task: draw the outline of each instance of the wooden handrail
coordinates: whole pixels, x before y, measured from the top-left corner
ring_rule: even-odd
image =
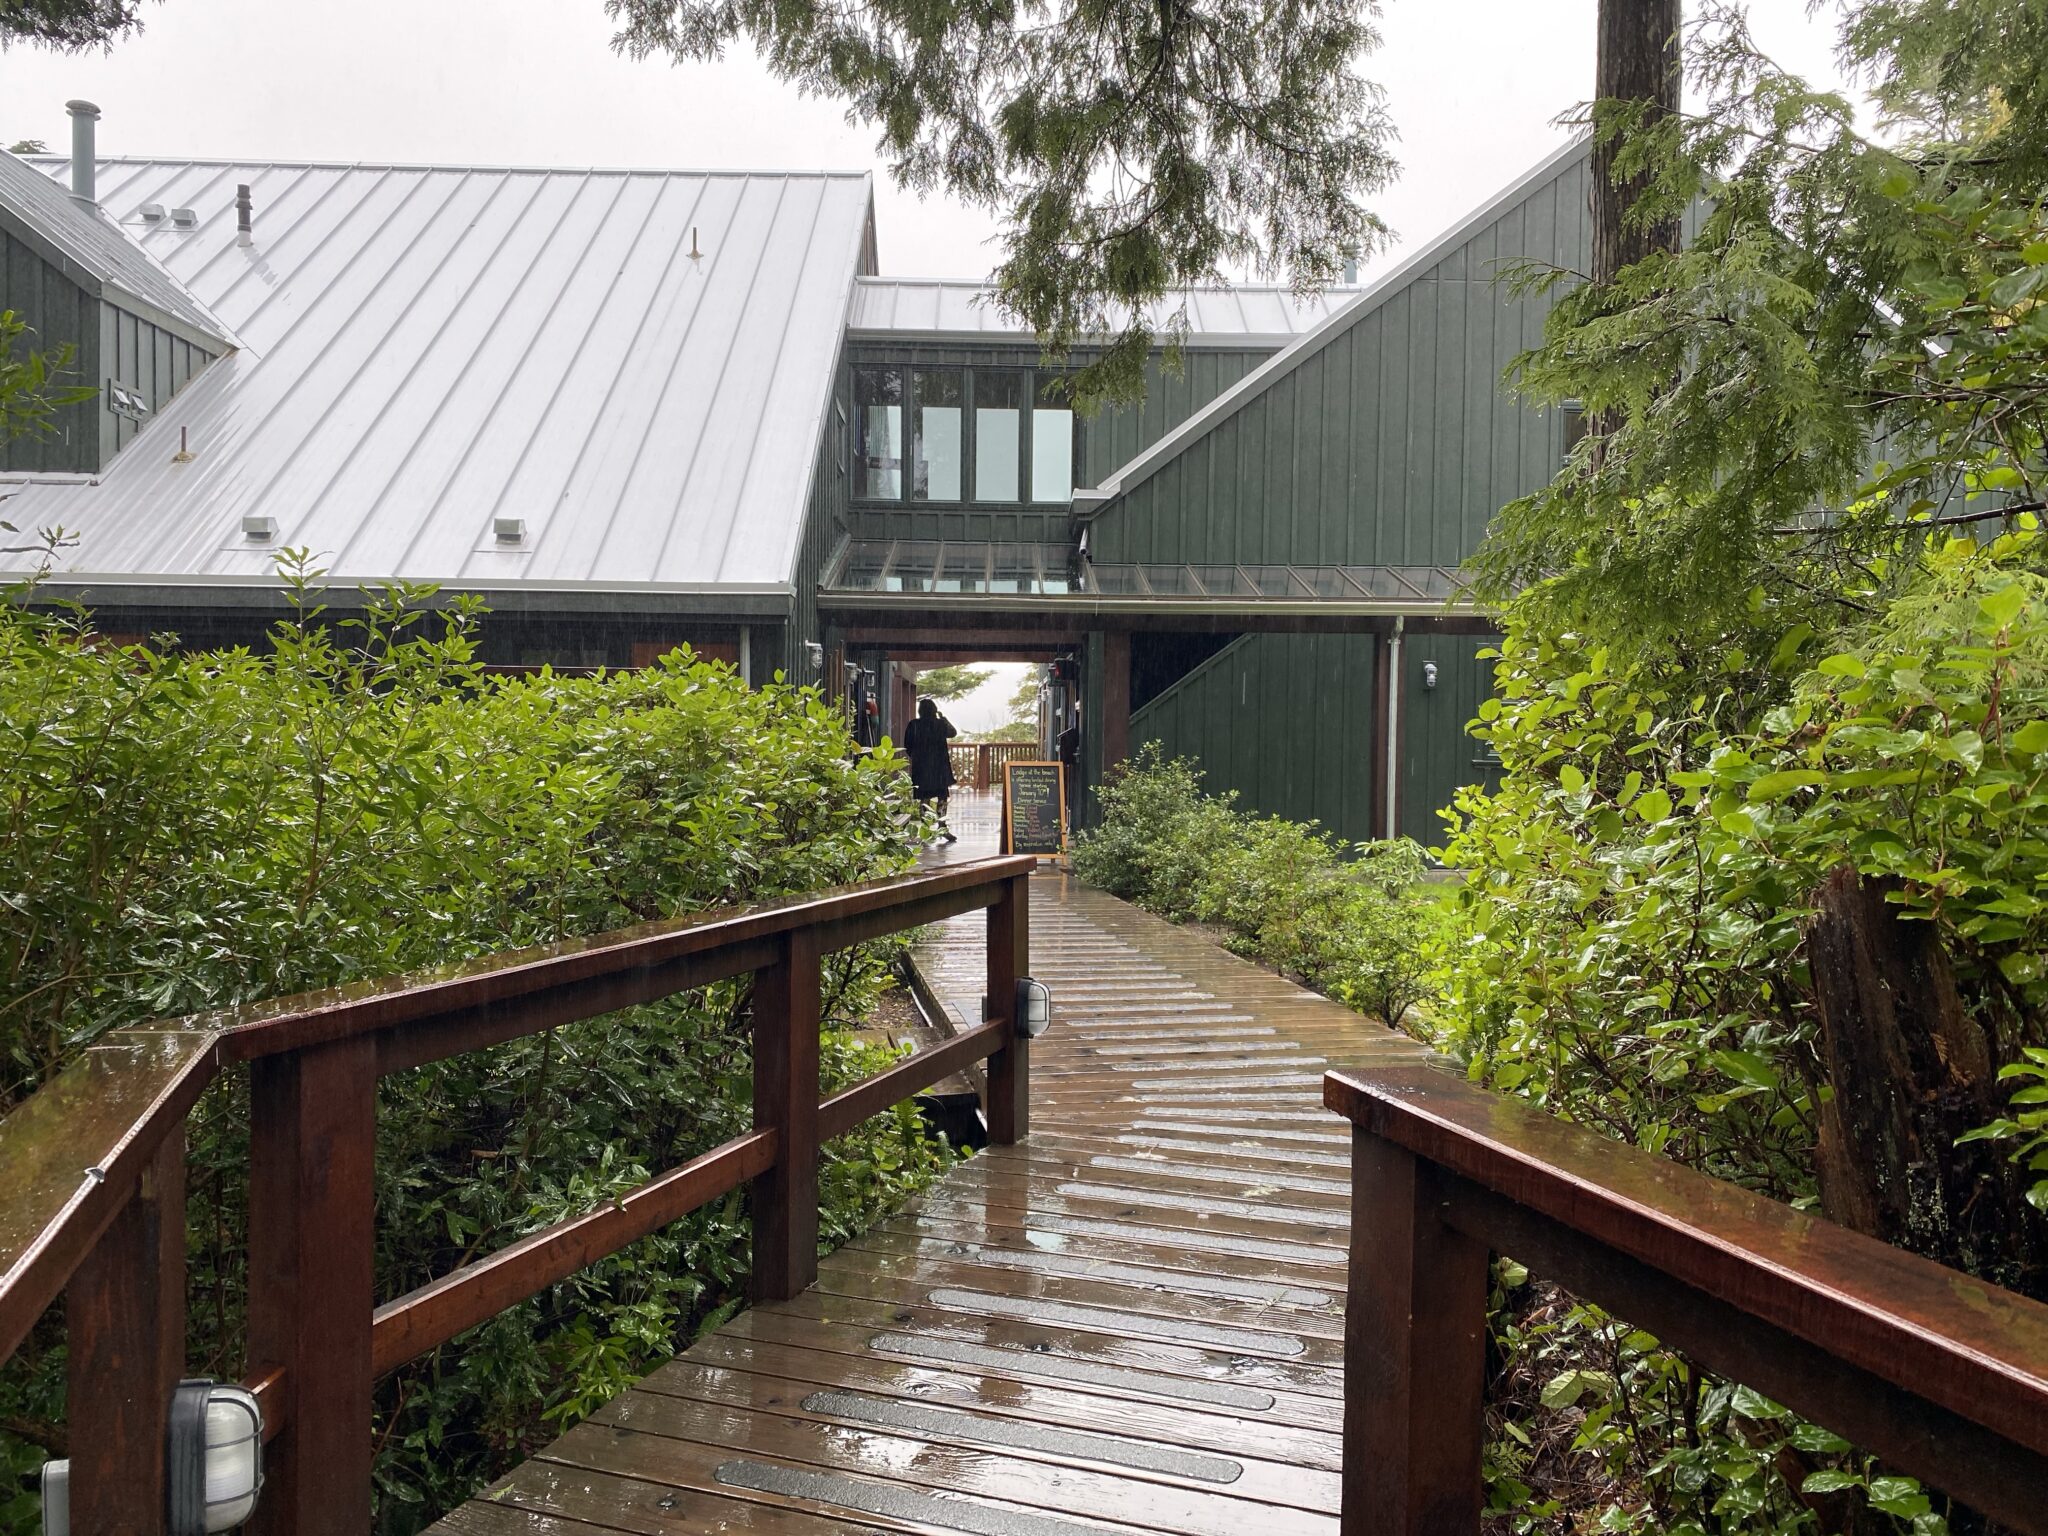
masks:
[[[1478,1530],[1487,1254],[1501,1251],[1720,1373],[1751,1386],[2013,1529],[2048,1534],[2048,1306],[1556,1118],[1432,1068],[1406,1067],[1326,1076],[1325,1102],[1354,1125],[1352,1246],[1346,1331],[1344,1535]]]
[[[68,1288],[72,1418],[93,1459],[73,1465],[73,1528],[149,1527],[162,1509],[163,1414],[183,1364],[183,1121],[207,1085],[233,1064],[250,1070],[249,1357],[273,1446],[253,1531],[355,1532],[369,1525],[370,1394],[375,1378],[710,1201],[752,1183],[756,1299],[791,1297],[816,1279],[818,1146],[974,1061],[987,1060],[989,1136],[1000,1144],[1023,1134],[1028,1047],[1010,1018],[1015,980],[1028,954],[1028,857],[967,864],[492,956],[482,960],[110,1033],[0,1123],[0,1358],[13,1352],[47,1307]],[[379,1076],[752,972],[756,1125],[596,1211],[562,1221],[373,1309],[374,1087]],[[822,955],[978,908],[988,909],[988,1021],[821,1103],[817,1071]]]

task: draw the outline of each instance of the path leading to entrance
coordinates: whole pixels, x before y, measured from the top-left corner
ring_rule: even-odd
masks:
[[[1126,1536],[1137,1531],[1207,1536],[1276,1536],[1336,1531],[1349,1134],[1319,1103],[1324,1069],[1420,1058],[1413,1042],[1061,874],[1031,881],[1031,970],[1055,995],[1053,1032],[1033,1045],[1030,1137],[963,1162],[910,1209],[833,1253],[803,1297],[743,1312],[444,1522],[444,1530],[485,1536],[726,1531],[835,1536],[874,1531],[983,1536]],[[978,1012],[983,963],[980,913],[936,927],[919,956],[934,989],[967,1018]],[[983,854],[975,805],[959,805],[963,842],[933,855]]]

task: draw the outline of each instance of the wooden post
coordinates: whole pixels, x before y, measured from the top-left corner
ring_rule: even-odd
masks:
[[[817,1271],[820,960],[815,931],[799,928],[782,936],[783,958],[757,974],[753,1001],[754,1121],[757,1129],[774,1128],[778,1137],[775,1166],[754,1181],[752,1198],[753,1248],[751,1291],[754,1301],[788,1300],[814,1283]]]
[[[371,1325],[374,1302],[374,1203],[376,1047],[374,1036],[362,1035],[251,1063],[248,1365],[251,1376],[278,1367],[283,1428],[266,1453],[266,1484],[248,1529],[262,1536],[358,1536],[372,1524]]]
[[[185,1195],[182,1127],[172,1131],[143,1173],[140,1187],[75,1272],[66,1291],[71,1529],[100,1536],[154,1536],[163,1529],[165,1509],[164,1450],[169,1401],[182,1372],[185,1326]]]
[[[1016,978],[1029,972],[1028,875],[1010,878],[1002,895],[987,910],[985,1020],[1005,1019],[1011,1026],[1004,1049],[990,1056],[987,1063],[985,1115],[991,1144],[1009,1146],[1029,1134],[1029,1042],[1016,1026]]]
[[[1110,631],[1103,635],[1102,770],[1105,776],[1130,756],[1131,636],[1128,632]]]
[[[1342,1536],[1472,1536],[1479,1530],[1487,1256],[1486,1247],[1444,1225],[1439,1216],[1430,1171],[1411,1154],[1361,1130],[1353,1130],[1353,1210],[1345,1332]]]

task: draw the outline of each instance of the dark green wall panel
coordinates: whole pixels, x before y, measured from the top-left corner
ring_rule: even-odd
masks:
[[[1562,422],[1509,398],[1501,378],[1514,357],[1540,340],[1547,299],[1512,299],[1497,280],[1507,263],[1522,258],[1582,268],[1587,237],[1587,175],[1583,157],[1570,161],[1228,415],[1104,511],[1095,521],[1090,548],[1098,561],[1419,565],[1457,565],[1475,548],[1496,509],[1548,480],[1562,452]]]
[[[1193,759],[1204,769],[1210,791],[1237,790],[1242,806],[1260,813],[1320,822],[1345,840],[1362,840],[1372,835],[1370,750],[1373,697],[1373,638],[1369,635],[1250,634],[1240,638],[1132,716],[1130,739],[1133,749],[1156,739],[1169,755]]]
[[[1468,725],[1476,718],[1480,702],[1492,692],[1494,663],[1478,654],[1497,645],[1496,637],[1408,634],[1402,644],[1400,706],[1402,729],[1396,751],[1399,768],[1397,812],[1401,833],[1431,847],[1441,847],[1447,834],[1439,810],[1449,806],[1457,787],[1473,782],[1497,783],[1486,745],[1469,734]],[[1436,688],[1425,687],[1425,668],[1431,662],[1438,668]]]
[[[23,242],[0,230],[0,309],[14,310],[31,332],[17,343],[17,352],[55,352],[67,344],[76,349],[70,370],[61,381],[67,385],[98,384],[100,344],[99,300]],[[0,443],[0,468],[33,472],[96,470],[101,465],[99,403],[91,400],[58,413],[49,436],[23,436]]]

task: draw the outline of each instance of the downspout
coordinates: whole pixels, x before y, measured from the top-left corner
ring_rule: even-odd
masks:
[[[1385,774],[1384,836],[1389,840],[1397,836],[1398,774],[1398,752],[1401,712],[1401,667],[1405,618],[1396,616],[1388,642],[1388,681]]]
[[[751,646],[751,626],[741,625],[738,632],[738,670],[743,684],[752,687]]]

